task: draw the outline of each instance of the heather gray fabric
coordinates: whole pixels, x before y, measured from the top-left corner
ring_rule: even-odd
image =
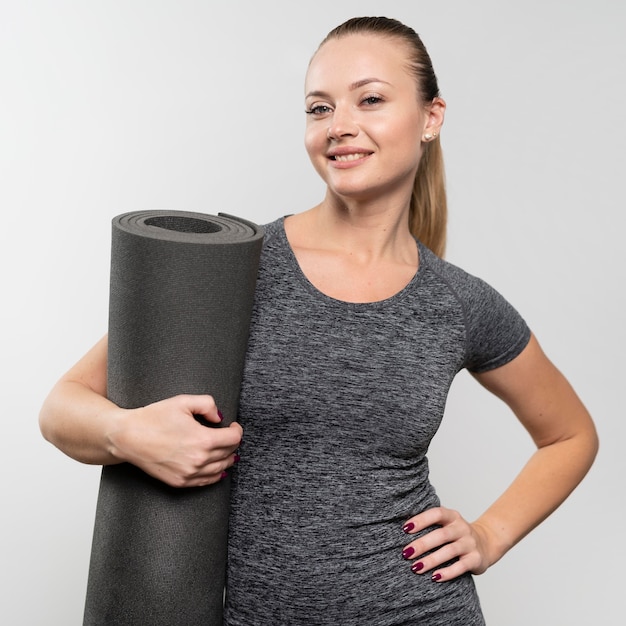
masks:
[[[179,211],[143,211],[121,215],[113,219],[109,326],[108,397],[122,407],[134,408],[181,393],[212,393],[228,424],[235,417],[263,233],[263,229],[238,218]],[[88,626],[216,626],[222,623],[223,584],[225,575],[229,495],[229,480],[204,488],[172,489],[128,464],[103,467],[97,506],[84,619]]]
[[[238,415],[244,429],[240,461],[233,475],[225,623],[230,626],[367,625],[474,626],[484,622],[471,575],[446,583],[433,583],[428,576],[413,574],[400,552],[409,539],[400,529],[406,518],[440,502],[429,481],[426,451],[442,419],[448,389],[456,373],[463,368],[481,371],[502,365],[520,353],[530,339],[527,325],[511,306],[486,283],[443,261],[419,244],[420,268],[409,285],[390,299],[370,304],[349,304],[323,295],[310,284],[299,269],[280,220],[266,227]]]

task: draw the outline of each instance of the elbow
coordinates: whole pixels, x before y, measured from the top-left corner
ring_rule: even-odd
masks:
[[[584,443],[587,456],[589,460],[589,468],[592,465],[599,451],[600,446],[598,433],[594,422],[590,414],[586,410],[586,419],[580,433],[581,439]]]
[[[43,404],[38,417],[38,423],[41,434],[46,441],[53,444],[55,443],[55,434],[54,421],[51,417],[51,413],[48,406],[49,402],[47,398]]]
[[[588,436],[589,458],[589,466],[591,467],[597,456],[599,451],[600,445],[599,437],[595,425],[591,422]]]
[[[585,476],[592,466],[599,452],[599,437],[593,422],[590,417],[584,428],[579,431],[573,438],[576,443],[576,447],[574,450],[582,475],[580,477],[581,480]]]
[[[38,418],[38,423],[41,434],[45,440],[57,447],[60,447],[60,430],[61,432],[60,417],[61,413],[59,409],[63,405],[57,399],[57,386],[55,386],[44,401],[41,407]]]

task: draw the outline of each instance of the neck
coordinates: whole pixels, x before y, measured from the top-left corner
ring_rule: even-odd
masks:
[[[333,202],[326,198],[321,204],[308,211],[288,217],[284,222],[287,238],[303,273],[316,288],[330,297],[351,302],[372,302],[386,299],[406,286],[415,274],[419,261],[417,245],[409,230],[408,221],[408,204],[388,204],[383,206],[348,204]]]
[[[328,195],[323,202],[308,212],[312,231],[322,236],[327,247],[344,251],[364,259],[374,260],[379,258],[403,256],[407,253],[413,255],[415,251],[415,243],[409,229],[409,203],[405,200],[398,202],[368,203],[346,201]]]

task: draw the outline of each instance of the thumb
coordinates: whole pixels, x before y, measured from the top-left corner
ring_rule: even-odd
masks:
[[[179,398],[184,404],[187,411],[193,415],[194,419],[203,425],[208,426],[220,425],[224,418],[221,412],[216,405],[214,398],[210,395],[184,395]]]

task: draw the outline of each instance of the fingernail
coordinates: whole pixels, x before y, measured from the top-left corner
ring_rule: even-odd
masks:
[[[236,454],[234,456],[234,462],[237,463],[240,459],[241,458],[240,455]]]
[[[416,562],[411,566],[411,570],[415,573],[416,573],[422,570],[424,566],[425,565],[421,562]]]
[[[403,526],[403,530],[405,533],[409,533],[413,531],[415,527],[413,523],[412,522],[408,522]]]
[[[439,581],[441,578],[442,577],[440,573],[436,573],[432,575],[431,579],[435,582]]]
[[[221,422],[222,420],[223,422],[224,417],[221,411],[218,408],[218,416]]]
[[[406,547],[402,552],[402,556],[406,559],[408,559],[415,553],[414,548],[410,547]]]
[[[229,474],[225,471],[224,470],[221,474],[220,480],[221,479],[223,479],[227,477],[228,475]]]

